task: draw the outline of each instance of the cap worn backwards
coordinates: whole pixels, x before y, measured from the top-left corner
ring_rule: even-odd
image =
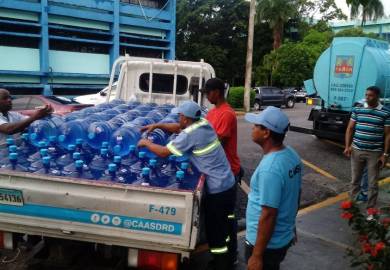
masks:
[[[247,113],[245,116],[246,121],[257,125],[261,125],[272,131],[277,133],[282,134],[286,133],[288,128],[290,124],[287,115],[278,108],[272,106],[268,106],[263,112],[259,114],[251,113]]]

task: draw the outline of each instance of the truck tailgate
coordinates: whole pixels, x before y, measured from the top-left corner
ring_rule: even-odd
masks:
[[[201,176],[197,189],[193,191],[172,190],[117,184],[108,182],[74,179],[8,171],[0,171],[0,230],[25,233],[115,245],[171,251],[179,250],[185,252],[194,248],[198,227],[200,199],[205,178]]]

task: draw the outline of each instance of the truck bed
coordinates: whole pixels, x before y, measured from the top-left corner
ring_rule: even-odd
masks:
[[[158,188],[127,185],[109,182],[66,178],[1,170],[0,175],[0,230],[14,232],[91,242],[137,248],[146,248],[163,251],[187,254],[194,249],[199,229],[199,220],[200,204],[205,177],[201,176],[195,191],[179,190],[170,190]]]

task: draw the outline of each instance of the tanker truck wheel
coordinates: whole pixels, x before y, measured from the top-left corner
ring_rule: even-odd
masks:
[[[286,104],[286,108],[293,108],[295,104],[295,103],[294,99],[291,99],[291,98],[287,100]]]

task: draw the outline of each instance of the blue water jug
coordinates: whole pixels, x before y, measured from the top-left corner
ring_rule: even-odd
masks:
[[[126,156],[130,153],[130,147],[133,145],[137,145],[141,137],[141,134],[140,127],[129,124],[125,124],[120,128],[115,131],[112,135],[110,141],[110,148],[111,150],[115,155]]]
[[[136,107],[142,104],[140,103],[142,102],[137,101],[130,101],[126,104]]]
[[[147,139],[153,143],[158,145],[165,146],[167,143],[168,136],[163,130],[159,129],[155,129],[151,132],[142,134],[144,135],[142,136]],[[143,147],[139,150],[145,152],[147,157],[150,158],[155,158],[158,156],[152,152],[147,148],[145,147]]]
[[[48,140],[50,136],[56,136],[58,135],[60,126],[64,123],[64,120],[60,117],[53,115],[52,116],[44,118],[44,119],[34,121],[29,127],[29,133],[30,141],[34,146],[38,146],[39,141],[46,141],[48,144]]]
[[[108,169],[107,169],[104,174],[99,180],[105,181],[109,181],[116,182],[117,180],[117,165],[113,163],[111,163],[108,165]]]
[[[66,150],[69,144],[71,144],[75,145],[77,139],[82,139],[84,142],[86,139],[87,131],[91,121],[87,119],[82,119],[84,120],[75,120],[67,122],[60,126],[59,130],[58,143],[61,148]]]
[[[96,152],[96,150],[92,148],[87,144],[83,142],[83,139],[76,139],[76,147],[75,151],[80,153],[81,157],[80,160],[81,158],[84,162],[84,163],[88,165],[92,160]],[[107,146],[103,147],[106,148],[107,148]]]
[[[90,115],[84,119],[89,122],[87,123],[90,124],[94,122],[103,121],[107,121],[111,119],[112,117],[112,115],[110,114],[105,114],[105,111],[102,112]]]
[[[157,160],[155,159],[151,159],[149,160],[150,176],[150,184],[151,186],[162,187],[166,186],[168,184],[162,182],[161,174],[158,167],[157,166]]]
[[[74,152],[72,156],[72,162],[64,167],[61,172],[62,175],[67,176],[69,175],[76,170],[75,162],[78,160],[81,160],[81,156],[80,152]]]
[[[18,153],[15,152],[11,153],[10,153],[8,157],[9,159],[9,163],[1,167],[2,169],[6,169],[15,171],[24,172],[28,172],[28,168],[20,164],[18,164]]]
[[[110,110],[106,110],[100,113],[106,115],[108,119],[107,120],[111,119],[122,113],[120,110],[112,109],[108,109]]]
[[[90,147],[94,149],[100,149],[101,147],[101,143],[104,141],[109,141],[112,135],[116,128],[108,122],[105,122],[101,121],[99,122],[95,122],[90,125],[88,129],[88,131],[87,142]]]
[[[142,171],[142,167],[143,168],[148,166],[148,162],[145,152],[139,152],[138,155],[138,161],[132,165],[130,167],[131,178],[131,182],[135,181]]]
[[[84,116],[88,116],[95,113],[98,113],[104,110],[104,108],[100,108],[95,106],[91,106],[93,107],[88,107],[81,110],[80,111]]]
[[[125,114],[121,114],[109,120],[108,123],[116,129],[120,128],[120,127],[126,123],[127,123],[133,120],[134,119],[129,117]]]
[[[50,174],[50,163],[51,159],[50,156],[46,156],[42,157],[42,163],[43,167],[40,169],[36,171],[36,173],[41,174]]]
[[[74,178],[87,179],[94,179],[93,176],[88,169],[89,168],[85,165],[83,160],[76,160],[75,163],[75,168],[77,169],[68,176]]]
[[[71,113],[70,113],[64,116],[63,119],[66,123],[67,122],[75,120],[81,120],[85,118],[85,115],[80,111],[76,111]]]
[[[103,148],[100,150],[100,154],[95,156],[89,165],[90,171],[94,179],[99,179],[103,174],[109,163],[110,163],[108,155],[108,150],[107,148]]]
[[[138,175],[136,179],[132,184],[137,185],[146,186],[150,186],[150,169],[148,167],[144,167]]]
[[[184,181],[184,172],[179,170],[175,174],[175,181],[167,186],[166,188],[171,189],[181,189]]]
[[[141,115],[140,111],[136,110],[137,109],[133,109],[125,113],[126,116],[133,119],[133,120],[137,118],[137,117],[141,117]]]
[[[200,176],[200,175],[197,171],[192,168],[188,162],[182,162],[180,166],[181,171],[185,172],[184,173],[184,180],[181,187],[183,189],[194,190],[196,187],[198,183]]]
[[[8,151],[5,152],[3,158],[0,159],[0,167],[5,165],[8,164],[9,164],[10,158],[9,160],[9,155],[12,153],[17,153],[18,148],[17,147],[16,145],[12,145],[8,146]]]
[[[73,144],[69,144],[67,148],[67,152],[58,158],[56,161],[58,168],[58,169],[62,171],[64,168],[66,166],[73,162],[73,153],[75,152],[76,146]]]
[[[134,145],[130,145],[129,148],[129,154],[124,156],[121,161],[122,165],[128,167],[137,162],[138,160],[138,158],[136,154],[136,146]]]
[[[36,152],[36,148],[32,145],[30,144],[29,139],[29,134],[27,133],[22,133],[21,138],[22,138],[21,143],[19,147],[19,151],[20,155],[27,157]]]
[[[135,120],[131,121],[128,125],[129,125],[132,126],[130,125],[141,127],[149,125],[155,123],[153,119],[148,117],[137,117]]]
[[[169,183],[175,180],[176,171],[178,170],[176,159],[176,156],[172,155],[170,155],[168,159],[168,162],[162,166],[161,173],[161,181],[164,183]]]
[[[40,150],[45,148],[47,147],[47,143],[43,141],[42,141],[38,143],[37,151],[29,156],[27,160],[31,163],[32,163],[40,159],[41,159],[41,155]]]
[[[144,105],[140,105],[135,108],[135,110],[139,111],[141,116],[143,117],[147,115],[152,109],[152,106],[146,105],[146,104]]]
[[[113,108],[114,109],[120,111],[121,113],[125,113],[129,111],[134,108],[134,107],[128,104],[122,104],[120,105],[119,105]]]
[[[45,157],[49,157],[48,154],[48,149],[44,148],[39,151],[41,156],[41,158],[40,159],[35,161],[36,162],[32,162],[28,168],[29,171],[32,172],[36,172],[43,168],[43,158]],[[57,166],[56,162],[52,160],[50,160],[50,165],[52,168],[56,168]]]
[[[112,100],[111,100],[109,104],[111,104],[115,106],[122,104],[125,104],[125,101],[121,99],[114,99]]]
[[[162,120],[166,115],[167,114],[163,112],[158,110],[153,110],[149,112],[146,116],[147,117],[152,118],[156,123]]]

